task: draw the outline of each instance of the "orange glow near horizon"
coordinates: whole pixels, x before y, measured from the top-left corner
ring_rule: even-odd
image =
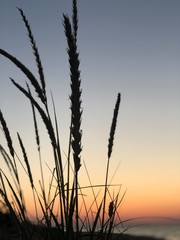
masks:
[[[175,174],[174,179],[167,179],[166,172],[159,174],[160,170],[158,169],[153,170],[153,175],[148,173],[149,169],[141,167],[143,170],[141,175],[136,175],[137,170],[125,165],[127,160],[125,159],[122,163],[111,184],[122,184],[119,199],[120,200],[127,188],[127,191],[119,207],[118,212],[122,220],[126,219],[146,217],[159,217],[180,219],[180,192],[178,192],[178,185],[176,184],[179,180]],[[20,179],[22,184],[22,188],[25,196],[26,206],[29,215],[32,220],[35,215],[35,206],[31,188],[28,177],[25,173],[20,171]],[[100,156],[93,159],[93,162],[97,162],[95,171],[92,162],[89,168],[87,163],[87,166],[90,176],[93,185],[103,184],[105,176],[105,170],[106,162],[105,160],[102,167],[102,163],[96,159],[102,159],[102,157],[99,153]],[[38,164],[38,160],[32,163],[32,170],[34,181],[40,197],[41,193],[39,186],[39,181],[41,178]],[[84,194],[84,200],[88,208],[90,207],[94,199],[92,191],[89,187],[89,189],[82,189],[82,193]],[[82,162],[82,166],[79,173],[79,180],[82,187],[91,185],[90,184]],[[45,178],[46,194],[47,196],[51,177],[50,171],[44,165],[45,173],[46,173]],[[102,200],[104,190],[104,186],[94,188],[95,194],[96,196],[100,190],[97,200],[98,206]],[[117,165],[118,160],[114,157],[111,161],[109,176],[109,180],[110,180]],[[115,198],[119,188],[112,185],[109,189],[111,196]],[[42,212],[38,203],[37,198],[38,212],[39,216],[42,216]],[[97,209],[94,202],[91,211],[96,213]],[[108,206],[111,200],[110,200],[109,196],[107,200],[106,213],[108,210]],[[86,213],[83,207],[80,214],[84,217]],[[80,207],[81,208],[82,197],[79,190]],[[50,154],[45,156],[48,160],[53,158]],[[56,208],[54,213],[58,213],[58,203]],[[132,156],[127,154],[130,158],[137,162]],[[49,161],[48,165],[50,166],[54,164]],[[148,160],[146,164],[149,164]]]
[[[170,208],[165,214],[163,206],[161,209],[158,204],[157,206],[155,203],[149,204],[138,203],[134,203],[134,206],[131,201],[128,201],[124,203],[119,207],[118,213],[122,221],[133,219],[135,220],[134,221],[138,220],[142,222],[143,221],[148,221],[152,222],[157,220],[164,221],[172,221],[179,220],[180,218],[180,214],[177,214],[178,210],[178,205]],[[28,214],[30,218],[30,219],[34,220],[35,214],[34,204],[28,206]],[[97,212],[97,209],[94,205],[88,215],[89,220],[92,221],[92,214],[94,218]],[[80,213],[80,217],[84,220],[87,215],[84,209],[81,209]],[[43,217],[42,211],[38,211],[39,220]],[[59,214],[58,208],[55,208],[54,211],[55,215],[59,215],[58,212]],[[89,207],[92,202],[91,201],[87,202],[86,200],[87,208]],[[107,206],[106,211],[108,210],[108,206]],[[107,205],[110,203],[108,202],[107,201]]]
[[[134,218],[149,217],[163,217],[169,219],[180,219],[180,213],[179,209],[180,203],[180,194],[178,191],[177,185],[173,184],[179,179],[174,180],[165,178],[166,173],[161,175],[162,179],[156,179],[159,175],[157,170],[153,172],[155,176],[150,176],[144,171],[142,176],[135,176],[136,171],[129,170],[128,172],[122,162],[122,165],[116,174],[112,184],[117,183],[122,183],[119,199],[120,200],[126,190],[127,185],[127,191],[118,209],[118,212],[122,220]],[[30,220],[35,216],[35,207],[32,192],[28,178],[24,172],[20,172],[20,179],[22,183],[22,188],[25,196],[26,206]],[[105,165],[101,167],[101,171],[97,172],[93,172],[93,168],[91,165],[88,170],[91,177],[92,184],[94,185],[103,183],[105,175],[104,173]],[[92,190],[90,189],[82,189],[82,193],[84,194],[84,200],[88,210],[94,200]],[[90,185],[82,163],[82,167],[80,170],[79,177],[80,183],[82,187]],[[36,169],[33,168],[33,175],[39,196],[41,195],[38,181],[41,179],[39,170],[36,163]],[[100,190],[97,200],[98,206],[102,200],[104,190],[104,186],[94,188],[95,194],[96,196]],[[47,195],[49,187],[51,173],[47,171],[45,179],[46,195]],[[119,188],[112,185],[109,190],[112,197],[116,198]],[[111,171],[108,178],[111,179],[113,168],[116,169],[116,165],[117,160],[112,159],[111,165]],[[42,217],[42,212],[38,203],[38,200],[36,199],[38,207],[38,215]],[[94,214],[97,212],[97,208],[94,203],[91,210]],[[80,213],[82,217],[86,216],[85,208],[82,208]],[[108,206],[111,201],[109,197],[107,198],[106,213],[108,210]],[[81,209],[82,198],[79,190],[79,199],[80,207]],[[97,169],[100,169],[101,163],[97,163]],[[57,206],[54,213],[58,213],[58,202]],[[168,191],[166,186],[170,186]],[[169,183],[166,185],[166,180]]]
[[[119,216],[120,216],[122,221],[125,220],[135,218],[141,218],[145,217],[145,220],[149,220],[159,218],[170,220],[171,219],[180,219],[179,206],[179,199],[175,199],[171,197],[165,199],[165,196],[161,195],[149,198],[145,198],[142,192],[141,196],[137,193],[136,195],[132,194],[128,194],[128,191],[118,209]],[[92,219],[92,213],[94,217],[97,212],[97,208],[94,202],[93,206],[92,204],[94,199],[91,190],[87,190],[82,192],[86,195],[84,195],[84,199],[87,209],[91,206],[91,210],[89,212],[89,218]],[[26,205],[30,217],[32,220],[35,215],[35,211],[33,199],[31,192],[30,194],[25,196],[26,200],[27,200]],[[80,215],[83,220],[86,215],[86,212],[83,206],[81,209],[82,197],[79,197]],[[102,199],[103,194],[100,194],[97,199],[98,206]],[[59,213],[58,202],[54,210],[55,215]],[[111,200],[107,197],[106,212],[108,211],[108,206]],[[42,212],[38,206],[38,213],[39,217],[42,217]],[[120,194],[119,201],[124,193],[123,192]],[[103,193],[103,188],[100,192]],[[114,194],[115,196],[115,191]]]

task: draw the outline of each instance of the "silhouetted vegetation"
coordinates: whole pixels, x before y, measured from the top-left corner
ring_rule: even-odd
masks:
[[[23,158],[21,159],[14,148],[14,142],[2,111],[0,109],[0,119],[2,131],[7,142],[7,148],[0,143],[0,152],[2,157],[7,165],[12,178],[9,179],[3,169],[0,169],[0,195],[9,212],[5,214],[1,214],[1,226],[6,226],[6,231],[10,225],[14,236],[20,239],[88,239],[111,239],[111,235],[116,227],[121,226],[121,220],[118,212],[118,208],[125,194],[120,196],[120,183],[118,192],[112,196],[110,192],[111,183],[109,183],[109,167],[111,155],[113,148],[114,140],[121,97],[120,93],[118,93],[113,116],[108,145],[106,176],[105,181],[102,185],[104,193],[101,201],[97,201],[98,196],[94,191],[95,186],[91,184],[86,187],[91,189],[94,198],[90,208],[83,198],[83,190],[79,184],[78,178],[78,174],[81,169],[82,134],[81,123],[82,119],[81,96],[81,82],[79,52],[77,46],[78,17],[77,4],[76,0],[73,0],[72,22],[68,15],[63,15],[63,22],[65,34],[67,41],[67,51],[69,60],[70,74],[70,85],[71,89],[70,98],[71,119],[70,126],[68,157],[63,160],[60,145],[60,140],[58,130],[58,121],[54,102],[52,97],[52,103],[54,115],[50,116],[49,101],[46,93],[47,91],[43,67],[38,49],[32,33],[30,25],[22,9],[18,9],[26,28],[36,62],[39,79],[20,61],[9,53],[4,50],[0,49],[0,54],[14,63],[27,78],[26,87],[22,86],[12,78],[10,78],[13,85],[29,100],[32,107],[32,113],[34,124],[35,138],[39,159],[41,180],[39,181],[41,192],[39,193],[33,179],[33,174],[31,170],[31,161],[29,158],[20,133],[17,133],[17,137]],[[53,153],[54,169],[51,169],[51,183],[49,187],[45,185],[42,161],[42,154],[39,124],[37,117],[38,113],[47,130]],[[34,200],[34,206],[36,210],[36,223],[32,223],[29,218],[26,206],[24,193],[20,179],[17,161],[20,162],[28,177]],[[79,198],[80,198],[86,213],[85,217],[81,216],[80,211]],[[57,214],[55,214],[55,203],[58,202],[59,209]],[[39,217],[39,210],[44,217]],[[66,162],[66,169],[63,168]],[[95,209],[91,210],[94,205]]]

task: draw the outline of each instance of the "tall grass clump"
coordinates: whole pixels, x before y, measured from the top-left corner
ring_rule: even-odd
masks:
[[[9,129],[2,111],[0,109],[0,117],[1,129],[7,143],[7,148],[0,143],[0,153],[6,164],[11,176],[11,179],[1,167],[0,172],[0,190],[1,200],[7,208],[16,229],[16,235],[21,239],[106,239],[110,239],[111,235],[115,228],[121,221],[120,217],[118,213],[118,208],[124,195],[120,197],[120,183],[118,193],[112,196],[110,189],[112,185],[108,178],[109,176],[109,168],[111,155],[113,147],[121,96],[119,92],[118,94],[113,115],[108,144],[107,163],[105,177],[105,182],[100,186],[104,189],[103,198],[99,201],[94,189],[100,185],[93,185],[86,166],[85,167],[89,182],[89,186],[80,186],[78,174],[81,170],[82,134],[81,122],[82,120],[81,79],[79,54],[77,46],[78,20],[77,1],[72,0],[72,19],[67,15],[63,14],[63,23],[65,35],[67,42],[67,50],[70,72],[70,104],[71,116],[68,151],[64,160],[62,155],[55,104],[52,96],[52,104],[53,114],[50,114],[49,103],[46,87],[45,77],[41,58],[29,23],[22,9],[18,9],[26,28],[36,63],[38,74],[38,78],[20,61],[5,50],[0,49],[0,54],[11,61],[27,78],[25,87],[21,85],[11,77],[10,79],[13,85],[29,100],[32,110],[32,116],[34,125],[35,141],[39,159],[40,175],[39,186],[35,183],[31,166],[31,160],[29,156],[20,133],[16,134],[22,157],[21,158],[14,148],[14,140],[12,140]],[[45,186],[45,178],[43,168],[41,137],[39,123],[37,116],[38,114],[47,131],[53,154],[54,168],[50,169],[51,179],[49,186]],[[32,222],[29,216],[19,171],[19,163],[25,172],[28,178],[32,192],[34,204],[36,221]],[[87,205],[84,196],[83,189],[90,189],[93,195],[93,200],[90,206]],[[82,216],[81,212],[82,206],[85,210],[85,216]]]

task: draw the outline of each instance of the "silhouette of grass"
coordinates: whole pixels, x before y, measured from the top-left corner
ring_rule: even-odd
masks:
[[[100,186],[104,188],[103,197],[100,202],[97,199],[99,194],[96,194],[94,189],[100,185],[93,186],[87,168],[86,169],[90,185],[82,188],[79,183],[78,174],[81,169],[82,134],[81,123],[82,119],[81,94],[80,62],[77,47],[78,16],[77,1],[72,0],[72,23],[67,15],[63,14],[63,22],[65,34],[67,41],[67,51],[69,60],[70,74],[70,85],[71,89],[70,100],[71,117],[68,154],[66,159],[67,163],[66,173],[63,164],[63,160],[61,155],[60,140],[58,130],[58,123],[54,101],[52,96],[53,108],[53,116],[50,115],[50,111],[48,105],[48,99],[46,93],[46,85],[41,58],[32,33],[30,25],[22,9],[18,9],[26,28],[36,63],[40,79],[36,79],[33,73],[21,62],[16,58],[4,50],[0,49],[0,54],[16,65],[27,78],[26,88],[23,87],[12,78],[10,78],[14,86],[29,100],[32,107],[32,115],[34,124],[35,138],[39,159],[41,175],[41,180],[39,181],[41,193],[39,193],[33,179],[33,175],[31,169],[31,162],[27,154],[26,149],[19,133],[17,133],[18,140],[23,157],[23,162],[13,148],[13,144],[7,124],[1,110],[0,111],[0,121],[10,154],[0,144],[0,152],[11,174],[13,183],[0,168],[0,194],[3,201],[7,207],[10,215],[16,228],[16,234],[23,239],[35,239],[35,235],[39,239],[86,239],[86,235],[83,231],[87,232],[89,239],[110,239],[115,227],[121,222],[118,212],[118,208],[124,196],[120,196],[121,185],[118,183],[119,189],[116,195],[111,196],[109,189],[112,185],[108,183],[109,167],[113,147],[121,96],[118,92],[111,126],[108,144],[108,157],[105,182]],[[49,188],[45,185],[41,154],[41,141],[39,131],[39,123],[36,117],[38,113],[46,128],[52,148],[55,167],[50,169],[51,177]],[[19,161],[28,177],[32,191],[34,200],[34,205],[36,212],[36,225],[32,224],[29,219],[19,177],[16,161]],[[93,196],[92,204],[88,207],[83,196],[83,188],[88,188],[92,190]],[[85,218],[82,218],[79,203],[80,195],[86,214]],[[37,94],[37,99],[32,95],[28,81],[33,89]],[[58,214],[55,214],[55,202],[58,202]],[[43,217],[39,219],[38,212],[41,210]],[[70,158],[73,157],[74,165],[71,167]],[[95,215],[94,214],[92,208],[94,204],[96,206]],[[110,201],[107,205],[107,195],[109,196]],[[52,119],[55,119],[54,125]]]

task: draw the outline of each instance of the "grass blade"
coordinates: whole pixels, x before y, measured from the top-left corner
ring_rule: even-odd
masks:
[[[77,5],[77,1],[75,0],[73,0],[73,8],[72,12],[73,12],[72,18],[73,28],[73,33],[75,41],[77,40],[77,36],[78,24],[78,14]]]
[[[13,146],[12,141],[9,130],[7,126],[6,122],[4,118],[1,109],[0,112],[0,120],[2,127],[2,128],[4,132],[4,133],[7,143],[11,156],[14,158],[14,150]]]
[[[28,34],[31,44],[36,61],[37,66],[40,79],[43,93],[45,102],[47,102],[46,93],[46,88],[44,74],[43,68],[40,57],[39,52],[37,47],[32,33],[31,28],[25,15],[22,9],[18,8],[17,8],[19,11],[22,17],[24,23],[28,32]]]
[[[19,142],[23,155],[24,160],[26,165],[28,174],[32,189],[34,188],[33,178],[32,175],[30,166],[26,151],[23,144],[22,140],[18,132],[17,134]]]
[[[68,45],[68,49],[67,51],[69,56],[69,60],[71,75],[71,97],[70,95],[71,103],[72,123],[71,134],[72,132],[72,147],[74,154],[73,153],[75,168],[75,172],[78,172],[80,168],[81,164],[80,163],[80,159],[79,155],[82,151],[81,144],[82,131],[80,130],[81,122],[81,117],[82,113],[81,106],[81,99],[80,101],[81,94],[80,83],[81,85],[80,76],[79,66],[80,62],[79,59],[79,55],[77,52],[77,48],[72,31],[70,22],[68,17],[64,15],[64,27]]]
[[[42,90],[36,78],[35,77],[27,67],[16,58],[7,52],[1,49],[0,50],[0,54],[7,58],[17,66],[27,77],[30,81],[38,95],[38,96],[41,100],[44,104],[46,100],[45,98]]]
[[[121,97],[120,93],[118,93],[118,95],[114,111],[112,122],[111,126],[109,139],[108,150],[108,160],[111,157],[113,145],[114,138],[116,127],[118,114],[119,108]]]
[[[120,93],[118,93],[118,94],[114,110],[112,122],[110,130],[110,134],[108,142],[109,142],[108,147],[108,158],[106,170],[105,184],[104,195],[103,211],[102,216],[102,228],[103,230],[104,223],[105,211],[106,199],[107,189],[108,191],[107,186],[108,179],[109,167],[110,157],[111,157],[113,146],[114,137],[115,133],[117,120],[119,109],[121,97]]]
[[[18,197],[15,191],[14,190],[14,189],[7,177],[1,169],[1,172],[5,178],[10,188],[11,192],[12,192],[15,199],[18,207],[20,211],[20,213],[22,217],[23,220],[26,221],[26,217],[25,210],[23,202],[22,204]]]
[[[56,147],[56,141],[54,133],[53,127],[50,120],[49,119],[46,115],[46,113],[44,111],[31,95],[31,94],[22,87],[11,78],[10,78],[13,84],[28,98],[37,109],[47,129],[51,142],[52,146],[55,147]]]

